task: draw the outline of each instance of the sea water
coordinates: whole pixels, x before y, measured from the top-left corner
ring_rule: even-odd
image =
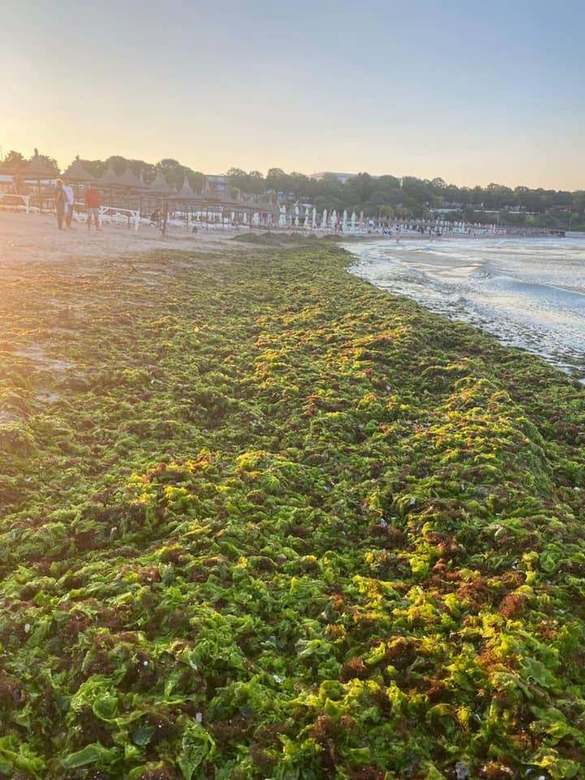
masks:
[[[344,247],[357,257],[351,271],[381,288],[408,296],[438,313],[474,324],[493,334],[504,343],[529,350],[581,379],[585,380],[585,235],[568,233],[567,237],[406,240],[397,241],[393,238],[349,244]]]

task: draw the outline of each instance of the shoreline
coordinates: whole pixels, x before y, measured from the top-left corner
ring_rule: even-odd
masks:
[[[277,228],[266,231],[261,228],[244,231],[238,234],[237,230],[201,229],[196,234],[190,234],[181,229],[171,227],[167,236],[163,238],[157,229],[143,225],[136,233],[125,226],[108,224],[99,235],[93,231],[88,235],[85,224],[75,223],[72,231],[58,231],[52,214],[27,214],[0,211],[0,264],[8,262],[48,261],[59,262],[66,258],[73,259],[87,257],[107,259],[111,256],[120,256],[139,252],[164,250],[197,251],[207,251],[228,250],[233,247],[232,241],[236,236],[261,238],[264,233],[300,241],[321,241],[337,243],[387,242],[396,243],[396,236],[386,237],[379,234],[359,235],[336,233],[305,233],[301,231]],[[478,239],[501,239],[507,236],[473,236],[463,235],[423,236],[408,234],[400,234],[399,242],[424,241],[439,242]],[[534,236],[536,240],[547,236]]]
[[[502,344],[525,350],[545,360],[581,382],[585,382],[585,353],[579,347],[575,334],[580,326],[585,331],[585,325],[579,304],[585,300],[585,289],[578,285],[580,266],[585,270],[585,242],[569,237],[565,239],[539,239],[536,250],[529,257],[524,254],[531,246],[531,241],[523,238],[505,240],[495,253],[484,240],[468,239],[464,250],[450,253],[448,243],[438,244],[421,239],[411,251],[412,244],[387,244],[382,241],[373,242],[371,251],[350,242],[342,244],[352,256],[351,273],[392,294],[405,296],[452,322],[465,322],[495,336]],[[525,320],[516,314],[515,309],[523,307],[532,316]],[[554,310],[558,318],[551,324],[546,320]],[[501,290],[507,291],[507,298],[501,298]],[[556,278],[552,271],[553,266],[558,268]],[[509,302],[515,296],[516,306]],[[540,268],[543,274],[537,282]]]

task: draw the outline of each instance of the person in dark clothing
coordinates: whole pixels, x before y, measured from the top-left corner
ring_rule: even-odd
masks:
[[[62,179],[58,179],[56,183],[55,201],[55,205],[58,227],[60,230],[64,230],[65,215],[67,203],[67,199]]]

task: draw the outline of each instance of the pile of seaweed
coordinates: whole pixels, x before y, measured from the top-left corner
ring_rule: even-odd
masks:
[[[227,258],[148,256],[83,274],[67,268],[24,269],[0,300],[0,502],[0,777],[82,780],[300,779],[577,778],[585,774],[585,391],[535,358],[503,347],[468,326],[448,322],[406,300],[386,295],[345,272],[347,256],[331,245]]]

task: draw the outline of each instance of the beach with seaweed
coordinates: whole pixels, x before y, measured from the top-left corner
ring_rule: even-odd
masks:
[[[263,239],[180,251],[167,245],[99,260],[5,262],[0,303],[0,774],[13,778],[170,780],[195,778],[288,779],[579,778],[585,769],[583,651],[585,636],[585,391],[579,383],[527,352],[507,347],[467,324],[450,321],[406,298],[386,293],[347,272],[353,258],[333,242]]]

